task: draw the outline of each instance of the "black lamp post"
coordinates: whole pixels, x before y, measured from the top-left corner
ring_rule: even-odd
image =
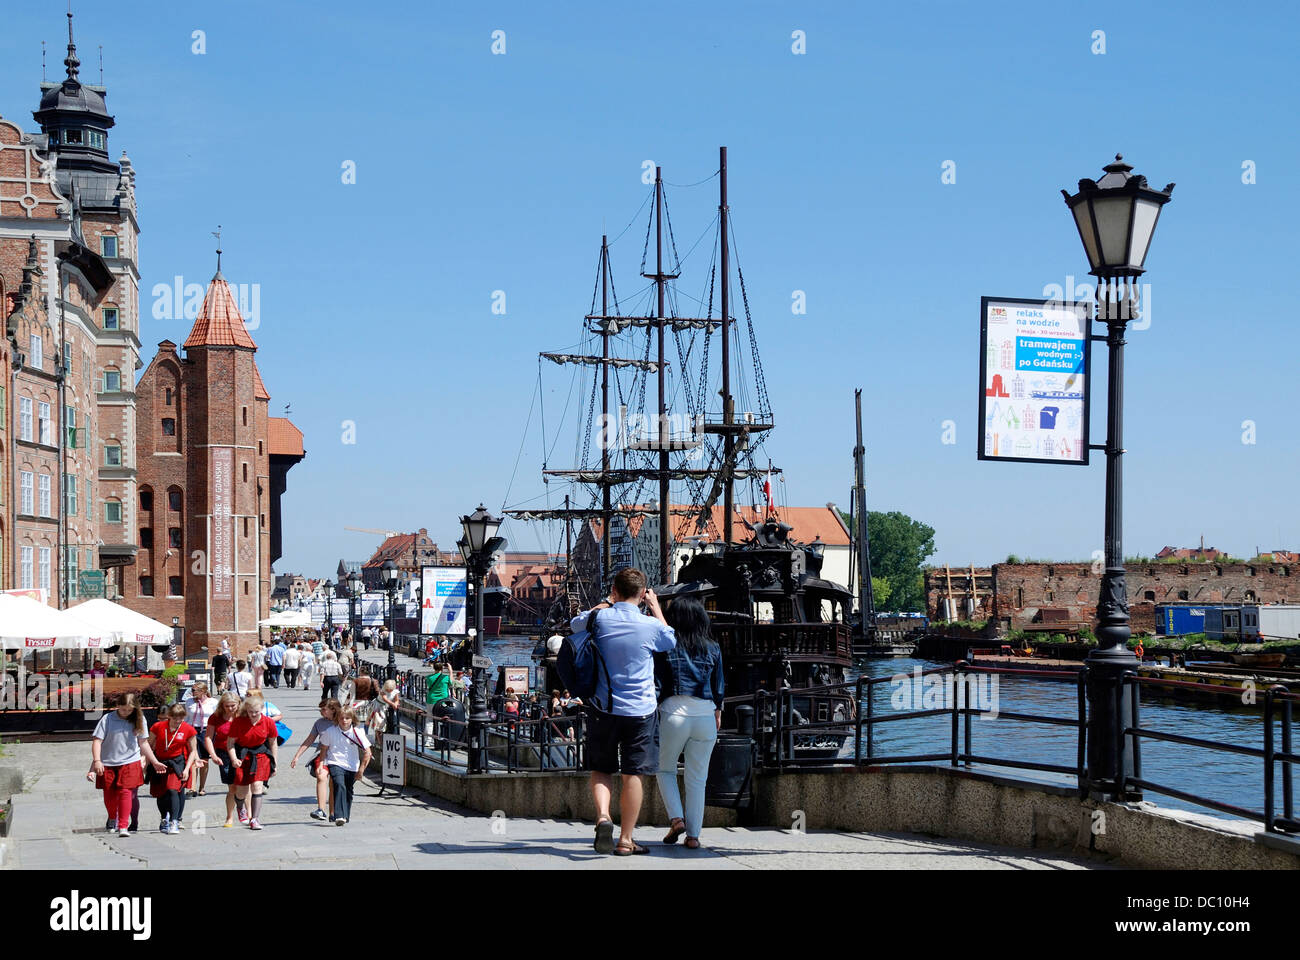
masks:
[[[324,596],[326,604],[326,608],[324,620],[325,632],[325,643],[330,644],[332,640],[332,599],[334,591],[334,586],[333,582],[327,579],[322,586],[322,592]]]
[[[358,630],[357,625],[359,621],[359,602],[363,588],[362,577],[354,570],[347,578],[349,594],[349,624],[351,639],[355,646]]]
[[[472,655],[472,686],[470,700],[469,733],[469,768],[471,773],[483,772],[484,766],[480,750],[482,729],[491,719],[488,709],[485,687],[486,673],[481,666],[483,654],[483,586],[493,555],[505,547],[506,541],[496,535],[503,520],[492,515],[480,504],[475,513],[461,518],[464,536],[457,544],[467,565],[468,577],[474,593],[474,617]]]
[[[397,671],[395,657],[394,631],[395,627],[394,615],[395,593],[398,587],[398,570],[393,560],[389,559],[382,564],[380,573],[382,585],[387,595],[388,660],[386,678],[395,680]]]
[[[1125,795],[1124,784],[1133,771],[1133,752],[1125,747],[1121,731],[1132,724],[1132,709],[1122,687],[1123,674],[1137,667],[1137,659],[1127,646],[1131,633],[1122,543],[1123,368],[1124,333],[1128,321],[1137,315],[1139,304],[1135,279],[1144,273],[1144,264],[1161,210],[1171,197],[1173,182],[1160,191],[1149,188],[1145,177],[1131,174],[1132,168],[1117,154],[1114,162],[1105,166],[1102,180],[1080,179],[1076,196],[1061,191],[1074,219],[1090,263],[1090,271],[1098,280],[1096,300],[1098,318],[1107,323],[1108,367],[1108,396],[1106,453],[1105,534],[1105,566],[1097,608],[1097,647],[1088,654],[1088,775],[1093,791],[1117,800]]]

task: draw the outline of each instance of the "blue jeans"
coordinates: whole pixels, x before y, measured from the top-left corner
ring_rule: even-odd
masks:
[[[717,737],[717,723],[711,711],[708,715],[692,716],[664,713],[660,715],[659,733],[660,741],[658,785],[669,818],[684,818],[686,826],[686,836],[699,837],[702,826],[705,802],[705,789],[710,759]],[[677,783],[677,759],[685,752],[685,814]]]
[[[334,788],[334,818],[350,819],[356,773],[337,766],[329,766],[329,772]]]

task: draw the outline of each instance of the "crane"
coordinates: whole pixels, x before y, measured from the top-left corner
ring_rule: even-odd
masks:
[[[402,531],[398,531],[379,529],[361,528],[350,526],[345,526],[344,529],[349,531],[383,535],[385,538],[402,535]]]

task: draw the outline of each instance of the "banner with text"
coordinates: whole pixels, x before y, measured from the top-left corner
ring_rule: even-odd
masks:
[[[981,339],[978,459],[1087,465],[1089,457],[1089,401],[1090,311],[1087,303],[983,297],[981,301]]]
[[[447,634],[462,635],[467,632],[467,569],[462,566],[425,566],[421,568],[422,585],[421,626],[419,631],[423,634]]]
[[[233,505],[234,449],[229,447],[213,447],[210,451],[212,476],[213,508],[211,519],[211,534],[210,567],[212,578],[212,598],[227,599],[233,597]]]

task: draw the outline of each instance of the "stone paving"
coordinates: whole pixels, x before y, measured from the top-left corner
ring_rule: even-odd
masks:
[[[224,828],[224,789],[213,775],[207,796],[188,800],[181,835],[160,835],[155,802],[141,790],[140,831],[125,839],[107,833],[101,796],[85,778],[90,758],[89,742],[6,744],[4,764],[17,763],[25,773],[25,792],[14,796],[14,825],[10,838],[0,841],[0,867],[7,869],[184,869],[197,867],[319,869],[364,867],[510,869],[575,867],[581,869],[792,869],[815,868],[953,869],[1090,869],[1098,864],[1057,854],[1007,849],[914,835],[729,828],[704,829],[700,851],[659,844],[664,827],[640,827],[637,839],[652,849],[648,856],[605,857],[592,850],[593,825],[575,821],[493,818],[462,810],[424,793],[377,796],[379,785],[368,779],[358,783],[352,821],[342,828],[308,818],[315,805],[313,784],[302,765],[292,771],[287,764],[317,716],[318,692],[282,689],[267,691],[295,735],[280,750],[282,761],[263,809],[264,831],[254,832],[242,827]],[[401,656],[398,667],[408,669],[419,661]],[[383,663],[387,655],[370,651],[368,659]]]

